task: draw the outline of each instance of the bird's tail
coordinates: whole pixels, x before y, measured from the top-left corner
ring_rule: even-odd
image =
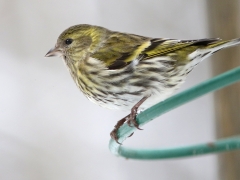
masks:
[[[234,46],[240,45],[240,38],[236,38],[238,39],[226,40],[221,40],[215,41],[207,45],[207,49],[211,49],[215,51],[213,52],[215,52],[224,48],[226,48]]]
[[[216,52],[222,49],[234,46],[240,45],[240,38],[236,38],[238,39],[227,40],[215,39],[210,39],[210,42],[203,48],[199,49],[199,50],[192,53],[189,58],[193,60],[194,60],[187,64],[186,68],[187,68],[189,72],[190,70],[191,72],[192,68],[202,61]],[[202,40],[200,43],[204,42],[205,44],[206,40]],[[199,43],[198,41],[197,43]]]

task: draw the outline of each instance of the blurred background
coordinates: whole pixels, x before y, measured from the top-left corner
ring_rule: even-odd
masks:
[[[218,1],[212,1],[211,6],[208,1],[191,0],[164,0],[160,1],[126,0],[117,1],[113,0],[96,0],[84,1],[76,0],[62,1],[56,0],[42,1],[32,0],[8,1],[0,0],[0,37],[0,53],[1,57],[0,78],[0,180],[74,180],[80,179],[93,180],[97,179],[110,180],[130,180],[134,179],[143,180],[148,179],[155,180],[162,179],[177,180],[181,179],[208,180],[218,180],[221,176],[219,170],[222,162],[217,160],[218,155],[212,155],[157,161],[149,161],[129,160],[112,155],[108,150],[109,134],[118,120],[130,112],[124,112],[112,111],[99,107],[87,100],[77,88],[62,60],[58,58],[45,58],[44,55],[55,45],[57,38],[61,32],[70,26],[84,23],[102,26],[113,30],[138,34],[153,37],[161,37],[183,39],[193,39],[222,36],[213,30],[212,22],[220,16],[208,14],[213,10],[217,11]],[[138,131],[123,144],[127,146],[147,148],[160,147],[158,148],[172,147],[214,141],[217,137],[213,94],[209,94],[178,108],[156,119],[143,127],[144,131]],[[218,60],[207,59],[196,68],[189,76],[186,82],[179,91],[186,89],[212,77],[213,73],[212,68]],[[229,5],[224,5],[225,12],[232,12]],[[235,0],[234,8],[240,7],[240,1]],[[223,21],[220,29],[228,29]],[[228,54],[233,51],[225,50]],[[234,49],[239,51],[239,47]],[[238,19],[240,16],[235,14]]]

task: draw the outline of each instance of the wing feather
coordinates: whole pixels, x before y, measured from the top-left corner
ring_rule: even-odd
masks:
[[[116,32],[112,32],[106,40],[106,41],[102,43],[100,48],[90,56],[104,62],[108,69],[119,69],[124,67],[131,63],[134,60],[141,57],[141,61],[149,59],[160,56],[164,56],[168,54],[178,52],[179,56],[183,56],[182,59],[184,59],[186,55],[194,51],[199,47],[203,47],[220,40],[218,39],[210,39],[188,40],[165,39],[161,38],[150,38],[132,34],[128,34]],[[180,53],[185,53],[184,56]]]

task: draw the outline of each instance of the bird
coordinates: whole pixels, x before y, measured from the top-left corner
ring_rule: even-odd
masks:
[[[159,102],[163,101],[172,95],[181,85],[185,80],[188,74],[203,60],[220,50],[240,44],[240,38],[229,40],[222,40],[218,38],[209,38],[190,40],[185,40],[165,38],[154,38],[128,33],[124,33],[116,31],[112,31],[106,28],[98,26],[85,24],[78,24],[70,27],[60,34],[54,47],[45,55],[46,57],[59,56],[63,58],[73,79],[77,86],[89,100],[105,108],[120,110],[129,110],[130,114],[118,121],[114,128],[110,134],[111,138],[115,140],[119,145],[117,132],[120,127],[125,123],[140,129],[136,119],[137,114]]]

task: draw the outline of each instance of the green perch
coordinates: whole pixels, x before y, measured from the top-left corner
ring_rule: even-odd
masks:
[[[134,159],[143,159],[147,160],[152,159],[161,159],[182,157],[198,155],[234,150],[240,149],[240,136],[236,136],[218,140],[215,142],[193,145],[189,146],[172,148],[160,149],[133,149],[122,146],[111,139],[109,143],[109,148],[112,153],[118,156]],[[237,82],[240,81],[240,66],[215,77],[200,84],[192,88],[178,94],[169,98],[164,101],[157,104],[153,106],[141,113],[137,117],[137,121],[139,124],[141,126],[147,123],[157,117],[177,107],[194,99],[210,92],[215,91],[222,88]],[[129,127],[126,123],[118,131],[119,142],[121,143],[130,135],[137,129],[133,127]]]

